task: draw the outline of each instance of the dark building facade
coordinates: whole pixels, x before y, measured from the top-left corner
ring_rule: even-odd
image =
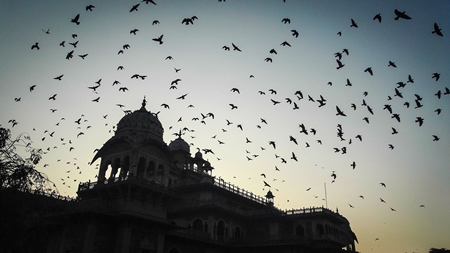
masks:
[[[92,162],[101,159],[97,182],[86,182],[79,185],[77,199],[66,203],[65,210],[47,217],[52,223],[52,229],[47,248],[47,253],[98,252],[182,253],[199,252],[210,253],[241,252],[354,252],[356,238],[347,219],[338,213],[322,207],[283,211],[273,206],[273,196],[270,191],[264,198],[212,176],[213,166],[202,158],[202,154],[198,152],[192,157],[190,151],[190,146],[179,136],[168,145],[163,141],[163,127],[156,115],[146,110],[144,101],[141,108],[124,116],[119,122],[114,136],[104,144],[95,156]]]

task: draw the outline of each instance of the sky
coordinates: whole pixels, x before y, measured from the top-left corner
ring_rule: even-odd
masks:
[[[324,206],[345,216],[359,239],[356,249],[361,252],[427,252],[431,248],[450,248],[450,173],[449,169],[450,137],[450,96],[446,90],[450,85],[450,30],[449,1],[298,1],[289,0],[209,1],[155,0],[156,5],[141,2],[136,11],[129,12],[138,1],[14,1],[2,0],[0,7],[0,126],[11,129],[13,137],[23,133],[29,134],[34,146],[47,152],[36,168],[50,177],[62,195],[74,197],[79,183],[95,179],[98,164],[89,165],[97,149],[113,136],[115,126],[124,115],[124,110],[138,110],[145,95],[148,110],[157,114],[164,128],[164,141],[168,144],[177,137],[173,134],[186,127],[183,137],[191,146],[192,156],[199,149],[212,149],[214,154],[203,154],[214,168],[213,175],[263,197],[269,189],[262,181],[268,182],[275,197],[275,206],[283,210],[314,206]],[[412,18],[395,20],[395,9]],[[444,36],[432,33],[436,22]],[[341,53],[343,67],[338,69],[337,53]],[[182,24],[183,19],[195,17],[192,24]],[[377,13],[382,17],[381,22],[373,19]],[[79,25],[71,22],[79,14]],[[433,78],[433,73],[440,73],[439,81]],[[147,77],[132,80],[134,74]],[[201,121],[208,112],[215,115]],[[400,122],[393,118],[394,113],[400,115]],[[90,12],[85,7],[91,4],[95,6]],[[73,49],[73,58],[65,58]],[[276,149],[270,145],[270,140],[276,142]],[[347,116],[337,115],[338,108]],[[176,99],[186,93],[186,100]],[[423,117],[422,127],[416,120]],[[31,48],[37,42],[40,50]],[[298,31],[298,37],[293,36],[292,30]],[[162,35],[162,43],[154,40]],[[301,124],[309,134],[302,133]],[[129,32],[137,28],[136,36]],[[90,88],[99,84],[95,92]],[[179,78],[178,84],[170,84]],[[286,41],[290,46],[280,45]]]

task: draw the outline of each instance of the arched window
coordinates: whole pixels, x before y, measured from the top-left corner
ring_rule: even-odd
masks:
[[[158,183],[163,184],[164,182],[164,165],[160,164],[159,166],[158,164],[158,168],[156,174],[156,180],[155,178],[156,183]]]
[[[150,181],[154,180],[155,174],[155,170],[156,166],[154,161],[150,161],[147,168],[147,173],[146,178]]]
[[[137,168],[137,177],[140,178],[144,178],[145,176],[145,166],[146,162],[144,157],[140,157]]]
[[[208,232],[208,224],[205,220],[204,227],[204,232]]]
[[[195,219],[193,222],[193,230],[199,231],[203,231],[203,228],[202,223],[203,223],[201,219]]]
[[[234,238],[236,239],[240,239],[242,237],[241,230],[239,227],[236,227],[234,231]]]
[[[129,167],[129,158],[130,160],[129,156],[127,156],[122,160],[121,161],[121,168],[120,177],[126,179],[128,177]]]
[[[217,236],[218,240],[219,240],[223,241],[225,237],[225,225],[224,221],[220,220],[217,225]]]
[[[303,227],[301,225],[297,225],[295,229],[295,235],[303,237],[305,236],[305,232]]]
[[[319,236],[324,234],[324,228],[322,224],[318,224],[317,223],[316,228],[317,233]]]

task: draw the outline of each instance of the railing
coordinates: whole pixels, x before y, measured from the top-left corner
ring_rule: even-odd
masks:
[[[275,235],[255,236],[247,236],[244,238],[230,238],[230,243],[234,245],[244,246],[245,245],[273,245],[290,244],[294,244],[311,245],[311,240],[301,236],[292,234],[273,234]]]
[[[161,184],[157,183],[153,181],[149,181],[144,179],[132,177],[128,177],[123,179],[118,178],[114,178],[114,181],[112,182],[105,181],[104,183],[95,182],[87,181],[89,182],[80,183],[78,187],[78,191],[90,190],[97,186],[104,185],[113,184],[119,182],[130,181],[130,180],[144,184],[153,188],[166,191],[173,192],[173,191]]]
[[[71,213],[75,213],[79,212],[90,211],[99,212],[107,214],[112,214],[116,212],[116,206],[111,202],[106,200],[98,199],[90,199],[92,200],[75,201],[77,202],[70,203],[67,207],[66,212]]]
[[[214,178],[214,185],[234,193],[251,200],[264,205],[268,204],[266,198],[253,194],[253,193],[246,190],[238,187],[228,182],[225,182],[223,179],[219,178]]]
[[[326,213],[334,215],[334,216],[343,221],[347,221],[346,218],[341,215],[340,214],[329,209],[324,207],[308,207],[310,208],[293,209],[289,210],[285,210],[283,211],[283,215],[297,215],[301,214],[320,213]]]

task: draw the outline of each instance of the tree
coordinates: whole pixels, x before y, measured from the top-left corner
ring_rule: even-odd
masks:
[[[56,187],[48,178],[45,174],[36,170],[35,167],[38,164],[42,157],[43,153],[42,149],[36,149],[31,146],[32,142],[30,137],[28,134],[22,133],[12,140],[10,130],[4,128],[0,128],[0,191],[11,190],[16,190],[26,192],[37,191],[47,193],[56,192]],[[19,149],[23,149],[21,151],[29,154],[29,157],[24,159],[18,153]]]
[[[0,224],[0,237],[3,243],[0,244],[0,252],[45,252],[46,242],[50,230],[45,226],[39,225],[43,222],[41,216],[48,213],[53,194],[57,193],[55,185],[49,180],[45,174],[36,170],[35,167],[39,162],[43,154],[43,150],[33,148],[29,135],[25,134],[20,134],[14,139],[11,138],[10,130],[0,127],[0,217],[2,217]],[[28,156],[24,159],[19,153]]]
[[[445,248],[439,248],[441,249],[435,248],[431,248],[429,251],[429,253],[450,253],[450,250]]]

